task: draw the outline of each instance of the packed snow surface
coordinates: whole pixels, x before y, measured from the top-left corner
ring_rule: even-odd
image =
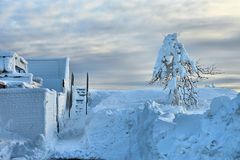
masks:
[[[89,158],[113,160],[160,160],[158,159],[168,160],[177,159],[182,160],[189,159],[193,160],[208,159],[227,159],[231,160],[240,159],[240,95],[233,91],[225,89],[207,88],[203,89],[199,89],[199,107],[186,108],[182,106],[172,106],[167,103],[167,95],[164,91],[152,90],[118,91],[103,91],[97,90],[91,91],[91,99],[88,111],[88,115],[84,117],[75,117],[63,120],[64,126],[62,127],[56,143],[49,145],[49,142],[44,142],[44,137],[40,137],[33,142],[17,140],[12,133],[8,133],[3,127],[0,131],[0,159],[8,159],[11,157],[20,157],[23,159],[44,159],[52,157],[59,158]]]

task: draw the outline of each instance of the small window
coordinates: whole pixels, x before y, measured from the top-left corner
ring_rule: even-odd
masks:
[[[21,73],[26,73],[24,70],[17,66],[15,66],[15,68],[16,72]]]

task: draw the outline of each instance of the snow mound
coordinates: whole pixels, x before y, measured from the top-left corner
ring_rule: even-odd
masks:
[[[7,129],[0,128],[0,160],[34,160],[36,159],[41,160],[45,160],[49,158],[51,156],[52,152],[50,143],[47,143],[44,136],[40,135],[33,140],[30,140],[24,139],[18,135],[15,134],[6,130]]]
[[[152,133],[145,137],[149,140],[144,140],[148,143],[141,146],[150,146],[154,149],[150,149],[144,156],[148,156],[142,159],[212,159],[240,159],[240,151],[239,147],[240,143],[240,136],[239,138],[240,131],[239,127],[240,121],[240,93],[232,101],[229,97],[223,96],[214,98],[211,104],[210,109],[203,114],[189,115],[182,113],[177,114],[175,118],[172,123],[166,123],[161,119],[156,119],[146,126],[151,126]],[[149,119],[148,116],[153,117],[154,112],[151,108],[153,107],[152,106],[145,108],[149,113],[144,116],[145,119]]]

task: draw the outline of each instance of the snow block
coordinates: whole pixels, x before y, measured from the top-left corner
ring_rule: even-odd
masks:
[[[54,134],[56,131],[56,91],[51,91],[47,89],[30,89],[13,88],[9,89],[0,89],[0,125],[10,131],[16,133],[25,138],[31,139],[35,139],[38,135],[42,134],[48,139],[53,138]]]

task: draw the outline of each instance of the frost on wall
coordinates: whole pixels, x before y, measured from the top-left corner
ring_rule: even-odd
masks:
[[[54,135],[56,131],[56,92],[45,89],[27,89],[16,88],[12,89],[0,89],[0,116],[1,120],[0,125],[9,131],[17,134],[26,138],[32,139],[36,138],[39,134],[43,134],[47,138],[51,139]]]
[[[168,34],[164,39],[163,44],[160,49],[156,63],[154,67],[151,83],[158,82],[165,88],[169,90],[169,102],[174,105],[183,104],[189,106],[197,104],[197,93],[195,90],[197,82],[204,77],[200,76],[203,74],[213,74],[213,67],[207,68],[201,68],[194,60],[190,58],[183,45],[183,44],[178,41],[176,32],[172,34]]]

